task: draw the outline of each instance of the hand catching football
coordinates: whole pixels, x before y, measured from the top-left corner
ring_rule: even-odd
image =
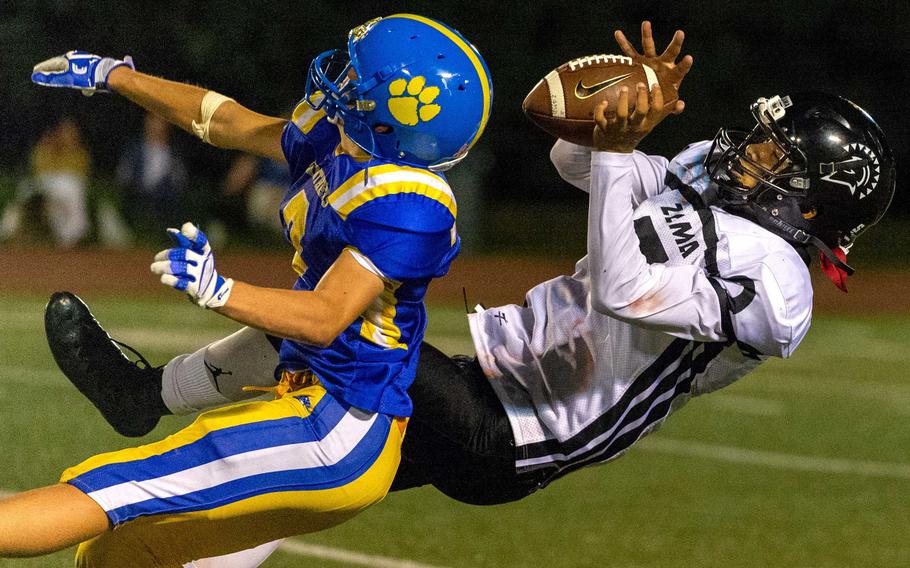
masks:
[[[618,110],[623,106],[625,114],[622,121],[627,126],[654,127],[666,114],[683,112],[685,105],[678,97],[678,89],[693,63],[692,57],[687,55],[677,62],[684,38],[683,31],[677,31],[663,53],[657,56],[650,23],[646,21],[642,23],[642,54],[636,50],[620,30],[614,34],[624,55],[600,54],[577,58],[558,67],[546,75],[529,93],[522,105],[524,112],[533,123],[553,136],[584,146],[593,146],[592,133],[596,124],[596,112],[599,108],[608,121],[619,123]],[[635,106],[639,100],[652,100],[658,86],[661,93],[661,107],[636,110]],[[619,101],[625,91],[624,103]],[[645,93],[638,92],[643,85]]]
[[[596,125],[593,136],[593,143],[595,150],[626,153],[631,153],[639,143],[668,113],[665,109],[661,87],[658,85],[652,88],[650,94],[644,83],[637,86],[633,113],[629,114],[629,90],[625,86],[621,90],[617,109],[612,115],[608,115],[609,101],[602,101],[595,107],[594,118]]]

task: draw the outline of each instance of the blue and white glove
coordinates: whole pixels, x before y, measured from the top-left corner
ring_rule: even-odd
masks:
[[[209,309],[223,306],[228,301],[234,282],[231,278],[225,279],[217,273],[213,254],[206,235],[193,224],[187,221],[179,231],[173,228],[167,229],[168,234],[173,238],[177,246],[160,252],[155,256],[150,268],[152,272],[161,276],[161,282],[178,290],[187,292],[191,300],[200,306]]]
[[[31,77],[32,81],[39,85],[51,87],[62,87],[78,89],[87,97],[97,92],[111,92],[107,87],[107,79],[112,70],[118,67],[125,66],[135,70],[132,58],[128,55],[122,60],[94,55],[86,52],[78,51],[70,51],[65,54],[44,61],[35,66]]]

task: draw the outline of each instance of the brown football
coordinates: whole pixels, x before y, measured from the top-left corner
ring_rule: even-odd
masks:
[[[634,63],[630,57],[618,55],[599,54],[574,59],[558,67],[546,75],[529,93],[522,104],[523,111],[533,123],[551,135],[585,146],[591,146],[594,126],[593,111],[596,105],[604,99],[609,100],[608,115],[616,111],[620,87],[627,86],[630,90],[629,103],[631,111],[634,104],[636,84],[643,83],[650,89],[659,82],[655,71],[646,65]],[[661,84],[665,104],[675,101],[678,95],[672,85]]]

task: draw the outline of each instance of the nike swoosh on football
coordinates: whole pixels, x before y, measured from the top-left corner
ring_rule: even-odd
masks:
[[[603,81],[591,86],[585,86],[582,79],[578,82],[575,88],[575,96],[579,99],[584,99],[589,98],[606,89],[621,82],[631,76],[632,72]]]

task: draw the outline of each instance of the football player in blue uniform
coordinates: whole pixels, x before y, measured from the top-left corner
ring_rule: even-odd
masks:
[[[386,496],[399,463],[402,440],[412,405],[406,390],[413,380],[426,321],[423,298],[431,279],[444,275],[459,249],[455,199],[441,171],[462,159],[484,130],[490,114],[492,89],[489,73],[478,51],[456,31],[437,21],[409,14],[399,14],[371,21],[350,31],[347,49],[327,51],[310,64],[306,95],[289,121],[257,114],[220,94],[138,73],[129,58],[117,60],[74,51],[38,65],[32,77],[37,84],[81,89],[86,95],[110,89],[215,145],[287,161],[293,181],[279,211],[287,237],[296,250],[292,264],[299,276],[292,290],[262,288],[221,276],[206,236],[191,223],[169,230],[175,246],[157,254],[151,267],[163,283],[188,294],[195,303],[281,339],[274,401],[242,404],[203,414],[189,427],[159,442],[96,456],[64,472],[59,484],[12,497],[0,503],[0,554],[35,556],[79,543],[78,566],[179,566],[198,558],[218,556],[286,536],[324,529],[347,519]]]

